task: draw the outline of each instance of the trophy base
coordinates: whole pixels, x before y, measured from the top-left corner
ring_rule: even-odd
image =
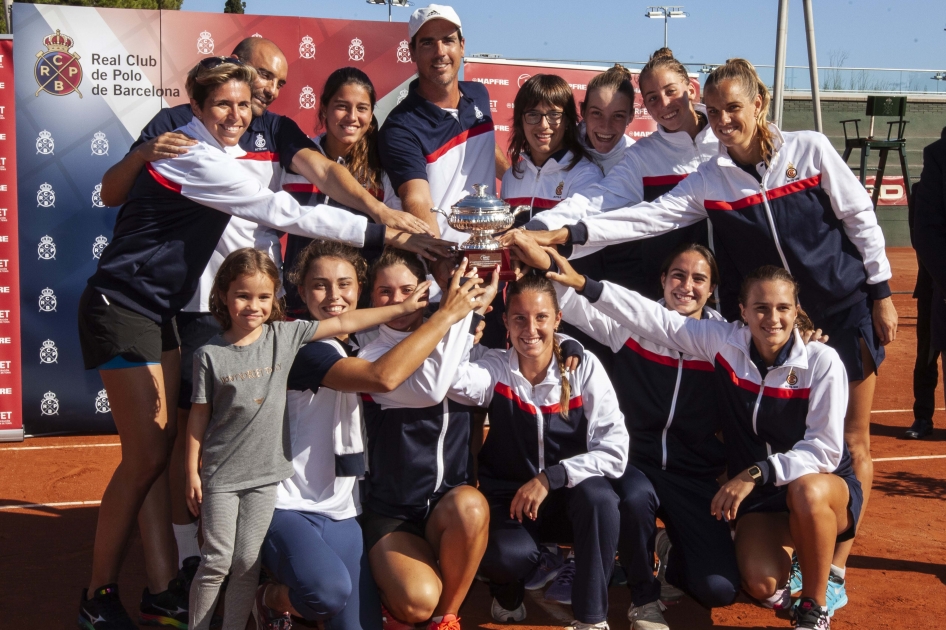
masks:
[[[498,268],[499,272],[499,280],[503,282],[510,282],[516,280],[516,274],[511,263],[510,254],[508,249],[500,249],[487,251],[481,250],[469,250],[460,248],[459,253],[466,257],[469,261],[468,265],[477,267],[477,276],[488,280],[494,269]]]

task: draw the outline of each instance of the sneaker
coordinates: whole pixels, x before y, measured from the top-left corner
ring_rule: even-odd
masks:
[[[562,604],[571,605],[572,601],[572,585],[575,574],[575,562],[566,562],[556,578],[545,592],[544,599]]]
[[[801,591],[803,587],[802,575],[799,563],[798,562],[797,556],[794,552],[792,555],[792,562],[789,581],[789,589],[791,594],[795,594]]]
[[[439,623],[431,620],[426,630],[461,630],[460,622],[460,618],[453,614],[446,614]]]
[[[185,590],[189,593],[191,584],[199,567],[201,560],[201,556],[191,556],[184,559],[181,567],[178,572],[178,577],[184,584]]]
[[[583,623],[576,620],[565,626],[564,625],[564,630],[610,630],[607,621],[604,621],[592,624],[593,623]]]
[[[787,583],[783,588],[777,590],[772,597],[766,600],[757,600],[760,606],[777,611],[781,611],[788,610],[791,606],[791,594]]]
[[[257,590],[252,614],[256,622],[256,626],[257,630],[291,630],[292,626],[292,620],[290,614],[287,612],[280,613],[266,606],[264,603],[265,592],[268,584],[264,583]]]
[[[543,547],[540,555],[538,567],[533,575],[525,584],[524,588],[527,590],[537,590],[543,588],[550,582],[556,579],[566,564],[559,554],[550,551]]]
[[[657,577],[661,584],[660,600],[664,602],[675,602],[679,600],[684,596],[684,592],[671,584],[666,579],[667,561],[670,549],[672,545],[665,529],[659,529],[655,539],[655,549],[658,559]]]
[[[830,630],[830,619],[826,608],[821,608],[812,598],[800,598],[793,609],[793,622],[796,628],[800,629],[817,630]]]
[[[933,423],[931,419],[917,418],[910,427],[905,431],[904,438],[916,440],[930,436],[933,432]]]
[[[146,587],[143,592],[139,611],[139,624],[151,626],[162,626],[175,628],[182,630],[188,630],[188,593],[182,580],[175,578],[169,584],[167,590],[153,595]]]
[[[492,599],[491,612],[492,619],[498,623],[503,623],[520,622],[526,619],[526,609],[523,601],[515,610],[509,610],[504,608],[495,597]]]
[[[79,628],[83,630],[136,630],[137,626],[130,617],[120,601],[117,584],[108,584],[97,589],[93,592],[93,596],[88,598],[88,590],[83,588],[79,614],[77,621]]]
[[[410,624],[407,624],[396,619],[387,609],[383,604],[381,608],[382,614],[382,626],[383,630],[413,630],[414,626]]]
[[[631,623],[631,630],[670,630],[666,622],[662,613],[667,608],[661,601],[657,600],[640,606],[631,606],[628,611],[627,615],[628,619]]]
[[[846,593],[845,580],[831,572],[829,574],[826,598],[827,608],[829,616],[833,616],[837,609],[841,608],[848,603],[848,597]]]

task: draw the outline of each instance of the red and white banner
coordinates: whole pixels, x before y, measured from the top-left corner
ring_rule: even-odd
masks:
[[[880,194],[877,206],[907,206],[907,201],[906,191],[903,176],[884,176]],[[875,176],[868,176],[866,179],[866,187],[869,194],[873,195],[876,178]]]
[[[503,151],[507,150],[512,128],[512,117],[514,100],[520,86],[533,75],[542,73],[559,75],[570,84],[579,108],[584,100],[588,82],[599,73],[606,71],[608,67],[565,64],[557,64],[490,59],[466,58],[464,68],[464,80],[482,82],[488,89],[491,100],[491,109],[496,130],[497,144]],[[636,93],[634,118],[625,131],[626,135],[636,139],[645,137],[656,131],[656,124],[644,107],[638,85],[639,71],[631,70],[633,83]],[[691,75],[691,81],[696,88],[699,101],[700,87],[697,75]]]
[[[16,134],[13,52],[13,37],[0,34],[0,441],[18,441],[23,439],[23,424],[21,378],[18,232],[17,205]]]

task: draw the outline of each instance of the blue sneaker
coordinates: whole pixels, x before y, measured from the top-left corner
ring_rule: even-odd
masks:
[[[803,587],[802,575],[799,563],[798,562],[797,556],[794,552],[792,555],[792,561],[789,584],[789,589],[792,595],[793,594],[800,592]]]
[[[826,599],[828,615],[832,617],[836,610],[845,606],[848,602],[848,597],[846,593],[845,580],[832,572],[829,574]]]
[[[563,569],[565,565],[565,563],[558,553],[554,553],[543,547],[540,556],[539,563],[532,577],[525,583],[524,588],[527,590],[537,590],[543,588],[550,582],[556,579]]]
[[[544,596],[546,600],[568,605],[572,604],[572,585],[575,574],[575,562],[567,562],[563,566],[556,579],[547,590]]]

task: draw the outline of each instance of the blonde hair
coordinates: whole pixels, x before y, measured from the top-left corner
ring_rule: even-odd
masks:
[[[247,84],[252,94],[253,86],[257,78],[256,70],[252,67],[235,58],[231,61],[223,61],[221,57],[221,63],[211,68],[206,67],[200,63],[196,64],[188,73],[185,84],[185,89],[189,97],[195,100],[202,110],[207,99],[216,88],[233,80]]]
[[[744,95],[751,100],[761,95],[762,105],[756,118],[757,128],[756,135],[758,136],[764,160],[767,166],[775,152],[773,134],[768,125],[768,113],[771,97],[768,89],[751,63],[744,59],[734,57],[711,72],[704,86],[704,92],[717,87],[719,83],[728,80],[738,81],[743,88]]]

